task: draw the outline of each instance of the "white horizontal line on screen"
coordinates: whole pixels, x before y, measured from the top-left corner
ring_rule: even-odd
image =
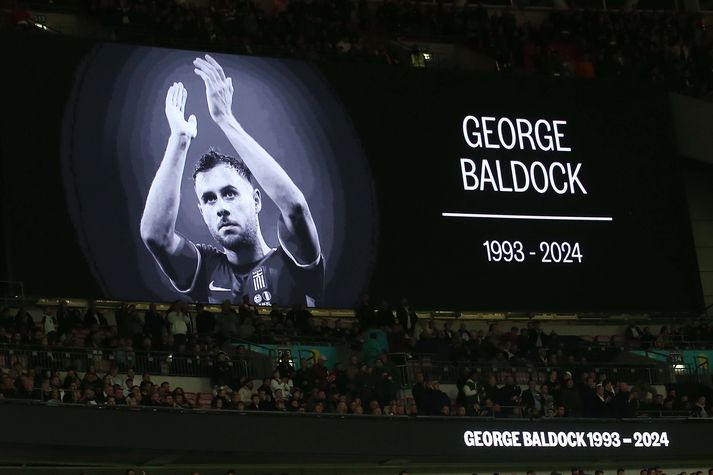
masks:
[[[544,215],[529,215],[507,214],[497,214],[467,213],[444,212],[442,213],[442,217],[468,218],[483,219],[500,219],[523,220],[540,220],[563,221],[584,221],[607,222],[612,222],[614,217],[586,216],[566,216]]]

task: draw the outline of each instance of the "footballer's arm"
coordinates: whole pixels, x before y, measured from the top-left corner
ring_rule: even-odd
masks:
[[[164,156],[150,188],[141,221],[140,230],[141,238],[166,275],[170,278],[178,290],[183,291],[189,290],[195,277],[200,255],[195,247],[175,232],[175,226],[180,204],[180,188],[188,149],[192,140],[197,135],[197,122],[194,114],[185,120],[185,105],[187,97],[187,91],[181,83],[174,83],[169,89],[166,97],[165,110],[171,132]]]
[[[248,134],[234,116],[232,112],[233,87],[231,78],[227,78],[221,66],[207,54],[204,59],[198,58],[194,61],[195,71],[204,81],[209,109],[212,118],[221,129],[262,188],[275,203],[281,212],[279,224],[279,237],[284,248],[297,265],[307,267],[318,264],[321,254],[319,240],[315,224],[308,205],[304,196],[285,171],[265,149]]]

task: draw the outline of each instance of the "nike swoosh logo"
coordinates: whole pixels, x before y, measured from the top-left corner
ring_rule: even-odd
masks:
[[[220,287],[214,285],[214,281],[211,281],[209,284],[209,290],[212,291],[228,291],[228,292],[232,291],[232,289]]]

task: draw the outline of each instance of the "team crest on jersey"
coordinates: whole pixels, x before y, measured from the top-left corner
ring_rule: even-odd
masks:
[[[256,293],[262,290],[267,288],[267,283],[266,283],[264,267],[262,266],[252,272],[253,288]]]
[[[256,305],[265,306],[271,306],[271,300],[272,294],[268,291],[264,291],[261,293],[257,293],[253,296],[253,300]]]

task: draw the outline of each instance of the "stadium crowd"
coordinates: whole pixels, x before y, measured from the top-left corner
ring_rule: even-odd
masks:
[[[297,371],[286,357],[281,361],[271,376],[259,382],[243,377],[238,380],[214,378],[214,389],[208,401],[193,393],[188,394],[180,387],[172,388],[167,381],[157,383],[148,372],[138,376],[130,367],[125,375],[120,375],[116,365],[103,374],[91,365],[83,375],[71,368],[64,371],[25,367],[20,360],[4,361],[0,387],[0,399],[17,399],[42,401],[48,404],[81,404],[95,406],[142,406],[187,409],[208,407],[219,410],[303,412],[319,414],[424,415],[534,418],[545,417],[595,417],[630,418],[639,416],[658,417],[664,415],[674,415],[707,418],[713,414],[705,396],[698,396],[695,400],[671,387],[668,393],[642,399],[647,386],[634,387],[623,381],[613,382],[602,372],[581,371],[576,377],[567,371],[560,375],[556,370],[551,371],[544,382],[529,381],[525,390],[516,384],[512,374],[504,376],[503,384],[498,384],[495,374],[486,374],[480,380],[474,372],[468,372],[458,383],[458,395],[454,401],[440,388],[438,380],[427,381],[422,373],[418,373],[410,394],[401,391],[394,379],[397,369],[386,354],[381,354],[369,364],[355,355],[346,363],[338,363],[333,370],[327,369],[325,357],[312,361],[303,359]]]
[[[41,316],[33,317],[26,307],[15,308],[8,306],[0,308],[0,344],[26,345],[47,348],[95,348],[146,351],[171,351],[181,354],[216,354],[222,350],[232,355],[236,347],[232,342],[281,343],[301,341],[326,342],[348,345],[354,350],[373,354],[384,351],[394,353],[412,352],[431,355],[438,361],[485,363],[494,367],[506,367],[530,364],[586,364],[591,357],[603,362],[610,360],[624,349],[637,348],[682,349],[694,344],[697,349],[713,345],[713,326],[704,320],[688,322],[673,327],[665,325],[655,330],[631,323],[621,335],[593,337],[588,340],[575,336],[562,336],[553,331],[545,332],[539,321],[528,321],[526,326],[513,326],[504,330],[495,322],[481,329],[470,328],[466,321],[420,317],[404,297],[395,307],[385,301],[375,308],[366,295],[355,309],[354,318],[316,318],[308,308],[297,305],[290,308],[273,307],[268,315],[261,314],[258,307],[243,303],[237,306],[225,301],[216,312],[199,303],[192,308],[184,301],[176,301],[165,311],[160,311],[156,304],[150,304],[146,310],[138,310],[134,304],[123,303],[113,309],[100,309],[91,300],[85,308],[69,306],[64,301],[41,308]],[[591,354],[586,351],[591,345],[599,350]],[[105,310],[114,315],[107,318]]]
[[[444,42],[459,44],[492,59],[492,70],[587,78],[621,78],[661,84],[670,90],[698,96],[707,96],[713,86],[713,40],[705,19],[699,13],[589,10],[574,7],[567,11],[553,10],[541,21],[517,19],[519,12],[508,7],[487,9],[479,2],[467,1],[461,7],[449,1],[421,2],[326,0],[256,2],[252,0],[212,0],[203,6],[187,2],[132,0],[110,1],[94,0],[86,11],[107,28],[110,39],[180,47],[207,48],[247,54],[262,54],[316,59],[341,57],[398,64],[412,62],[411,51],[397,52],[390,42],[395,39],[406,39],[421,43]],[[26,11],[16,2],[8,11],[6,25],[26,21]],[[51,2],[54,8],[62,2]]]
[[[182,353],[208,353],[215,360],[210,372],[214,389],[209,405],[215,409],[286,411],[335,414],[444,415],[503,417],[624,417],[672,415],[707,417],[713,413],[704,395],[680,394],[672,387],[667,394],[658,394],[650,385],[593,368],[581,352],[567,350],[566,339],[553,332],[545,333],[537,322],[503,332],[493,323],[486,331],[469,331],[464,323],[454,330],[450,321],[419,318],[404,298],[393,312],[386,302],[375,310],[365,298],[355,311],[354,324],[344,325],[339,319],[332,325],[324,324],[305,308],[294,307],[285,312],[275,308],[267,318],[259,316],[257,308],[244,304],[235,308],[227,301],[215,315],[199,304],[192,315],[185,302],[175,302],[164,314],[151,304],[142,316],[132,305],[123,304],[113,312],[116,325],[112,325],[92,301],[84,310],[61,303],[56,307],[45,307],[41,320],[36,321],[26,309],[3,309],[0,318],[0,344],[16,347],[128,349],[151,351],[156,348]],[[0,393],[5,399],[37,399],[53,404],[68,403],[189,408],[207,401],[164,382],[157,384],[148,373],[137,375],[132,368],[119,368],[119,361],[104,369],[91,365],[86,368],[71,367],[61,370],[3,354],[0,361],[3,372]],[[293,338],[309,336],[344,345],[351,353],[347,361],[327,362],[325,357],[295,361],[285,353],[271,375],[259,383],[245,375],[239,377],[227,369],[231,359],[250,358],[243,344],[236,345],[233,339],[276,338],[287,333]],[[441,388],[431,367],[425,366],[415,375],[416,385],[405,391],[402,371],[389,355],[408,352],[429,354],[432,362],[458,361],[457,394],[453,401]],[[639,345],[666,345],[676,333],[703,340],[711,338],[709,325],[694,323],[673,331],[663,326],[655,337],[649,330],[630,325],[623,336]],[[568,368],[550,371],[547,375],[531,372],[525,379],[516,373],[517,366]],[[572,347],[582,346],[581,339],[575,339]],[[481,372],[479,368],[484,364],[492,370]]]

